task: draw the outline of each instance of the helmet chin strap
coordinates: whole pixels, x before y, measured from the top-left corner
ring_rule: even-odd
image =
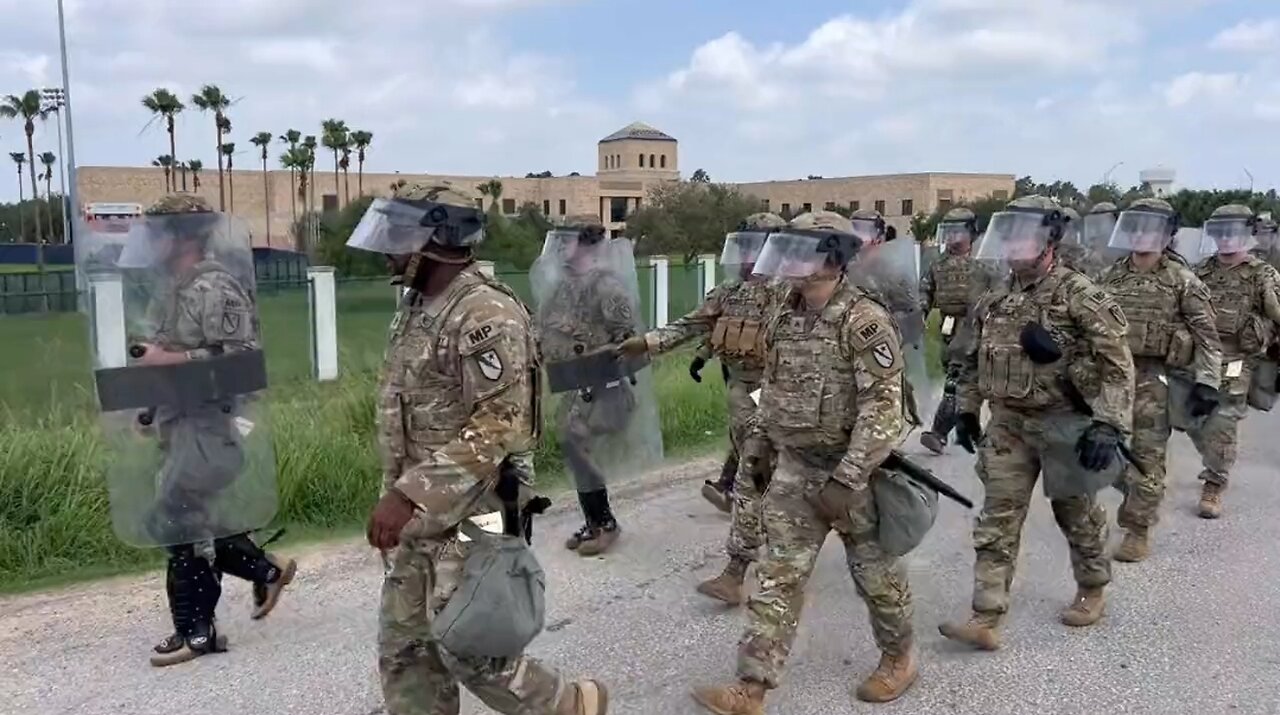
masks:
[[[464,254],[455,254],[449,255],[429,248],[422,250],[422,254],[429,258],[434,262],[451,265],[465,265],[474,261],[474,255],[469,251]]]

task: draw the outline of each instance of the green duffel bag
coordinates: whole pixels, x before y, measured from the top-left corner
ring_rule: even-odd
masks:
[[[464,520],[459,528],[471,541],[470,551],[464,563],[462,579],[456,591],[433,621],[431,630],[433,638],[448,652],[458,657],[513,658],[520,656],[543,629],[545,621],[545,574],[526,540],[518,536],[488,533],[469,520]]]
[[[914,480],[895,470],[882,468],[875,472],[871,485],[876,505],[878,541],[886,553],[896,557],[905,555],[917,547],[934,524],[939,510],[937,491]]]

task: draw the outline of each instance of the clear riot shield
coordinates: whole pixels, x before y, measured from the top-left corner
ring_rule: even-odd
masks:
[[[881,301],[890,310],[902,333],[904,357],[907,363],[907,371],[914,395],[914,410],[919,417],[931,411],[940,394],[943,381],[930,379],[927,366],[924,316],[921,311],[919,298],[920,260],[915,241],[895,240],[864,247],[849,266],[849,273],[858,285]]]
[[[1201,229],[1197,227],[1185,227],[1179,229],[1172,242],[1170,248],[1184,259],[1188,265],[1194,267],[1215,253],[1216,251],[1205,252]]]
[[[656,466],[663,458],[662,438],[651,366],[647,357],[628,359],[615,357],[613,349],[621,341],[644,332],[633,246],[628,238],[583,238],[578,230],[554,230],[548,233],[542,254],[534,263],[530,276],[541,355],[550,391],[557,396],[556,429],[567,464],[581,481],[583,472],[593,476],[587,481],[609,480],[634,474]]]
[[[207,212],[148,215],[136,221],[122,243],[76,252],[90,292],[88,305],[112,522],[117,535],[128,544],[146,547],[193,543],[258,530],[270,522],[277,510],[275,461],[265,398],[267,382],[254,294],[251,247],[245,224],[222,213]]]

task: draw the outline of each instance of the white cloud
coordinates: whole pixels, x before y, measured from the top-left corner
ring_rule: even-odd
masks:
[[[1242,90],[1247,81],[1246,78],[1236,73],[1214,73],[1190,72],[1176,77],[1165,85],[1163,92],[1165,100],[1169,107],[1180,107],[1201,99],[1217,100],[1228,97]]]
[[[1209,46],[1214,49],[1238,52],[1254,52],[1275,51],[1280,41],[1280,19],[1252,20],[1243,21],[1218,33],[1210,42]]]

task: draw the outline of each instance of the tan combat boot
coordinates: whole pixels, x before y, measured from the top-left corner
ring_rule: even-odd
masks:
[[[1103,616],[1104,606],[1103,588],[1093,588],[1079,587],[1074,602],[1063,610],[1060,615],[1061,622],[1066,625],[1076,627],[1088,626],[1097,622]]]
[[[744,587],[745,575],[749,563],[745,560],[734,558],[729,561],[724,570],[719,576],[701,583],[697,586],[697,592],[733,606],[739,605],[745,600]]]
[[[620,535],[621,529],[615,522],[609,526],[595,528],[589,538],[579,543],[577,551],[580,556],[593,556],[603,554],[616,542]]]
[[[1199,516],[1206,519],[1215,519],[1221,517],[1222,507],[1222,494],[1224,486],[1213,482],[1205,481],[1203,485],[1199,505]]]
[[[561,699],[557,706],[556,715],[607,715],[609,699],[607,690],[603,683],[595,680],[582,680],[571,684],[570,688]]]
[[[1143,561],[1149,556],[1150,552],[1149,532],[1146,528],[1136,527],[1127,531],[1121,543],[1113,555],[1114,560],[1131,563]]]
[[[981,650],[994,651],[1000,648],[1001,642],[998,630],[1000,623],[1000,615],[996,613],[974,611],[967,622],[961,623],[949,622],[939,626],[940,633],[945,637],[951,640],[967,644]]]
[[[898,699],[918,678],[918,664],[911,648],[909,643],[902,655],[883,653],[877,669],[860,684],[854,693],[858,699],[867,702],[881,703]]]
[[[707,482],[702,486],[701,493],[703,498],[712,504],[718,510],[724,513],[731,513],[732,509],[732,500],[730,494],[726,491],[721,490],[717,485]]]
[[[706,686],[695,688],[692,694],[693,699],[705,708],[716,715],[765,715],[764,700],[766,689],[763,684],[745,681],[741,681],[725,686]]]
[[[920,439],[921,444],[935,454],[942,455],[945,451],[946,442],[942,437],[930,431],[926,431],[921,434]]]
[[[252,619],[257,620],[263,618],[271,612],[277,604],[285,587],[290,584],[295,577],[297,569],[296,560],[290,559],[284,560],[274,554],[266,554],[265,558],[280,571],[279,579],[274,582],[262,584],[255,583],[253,589],[253,595],[255,607],[251,615]]]

